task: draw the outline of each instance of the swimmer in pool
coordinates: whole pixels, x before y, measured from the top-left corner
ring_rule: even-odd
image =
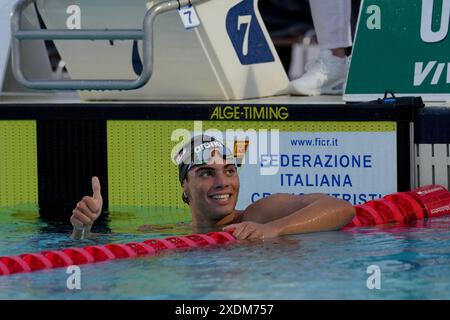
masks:
[[[189,205],[192,217],[192,226],[194,230],[213,230],[219,228],[231,232],[238,239],[262,239],[292,234],[337,230],[348,224],[355,215],[355,211],[351,203],[323,194],[294,195],[286,194],[275,194],[259,200],[252,204],[242,211],[235,209],[239,193],[240,183],[234,156],[221,142],[211,137],[203,135],[194,137],[191,142],[183,146],[177,155],[175,160],[179,169],[179,180],[181,185],[183,201]],[[100,215],[103,204],[100,183],[97,177],[93,177],[92,182],[93,195],[83,197],[74,210],[70,220],[74,228],[71,236],[74,240],[89,236],[92,225]]]

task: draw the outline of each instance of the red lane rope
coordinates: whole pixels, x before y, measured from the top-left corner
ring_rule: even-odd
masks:
[[[10,273],[9,269],[0,259],[0,275],[9,275]]]
[[[53,267],[53,265],[49,259],[43,255],[41,254],[27,253],[29,254],[24,254],[20,255],[20,256],[25,263],[29,266],[32,271],[37,270],[45,269],[49,269]]]
[[[13,257],[1,257],[0,260],[0,264],[2,264],[2,268],[0,269],[4,269],[4,268],[8,269],[9,274],[20,272],[28,272],[32,271],[31,269],[25,261],[23,261],[21,257],[17,257],[11,256]]]
[[[29,272],[47,269],[92,263],[110,260],[154,255],[162,251],[189,248],[195,248],[228,243],[237,240],[228,232],[212,232],[207,234],[197,234],[182,236],[175,236],[162,239],[149,239],[140,243],[134,242],[123,244],[112,244],[88,246],[83,248],[70,248],[54,251],[44,251],[40,253],[27,253],[16,256],[0,257],[0,275],[8,275],[21,272]],[[444,187],[437,185],[432,185],[413,190],[409,192],[401,192],[386,196],[382,199],[373,200],[361,205],[355,206],[356,214],[353,220],[344,228],[370,226],[398,222],[408,222],[425,218],[441,216],[450,214],[450,193]]]
[[[100,262],[109,260],[131,258],[143,256],[150,256],[166,250],[203,247],[213,245],[229,243],[236,240],[232,235],[226,232],[212,232],[207,234],[196,234],[184,236],[175,236],[162,239],[150,239],[140,243],[134,242],[123,244],[92,245],[82,248],[70,248],[54,251],[44,251],[40,253],[26,253],[18,256],[0,257],[0,275],[7,275],[24,272],[29,272],[47,269]]]
[[[144,243],[154,248],[158,251],[172,249],[176,249],[176,246],[172,243],[164,239],[152,239],[144,241]]]
[[[355,220],[355,226],[370,225],[374,225],[381,224],[385,223],[385,219],[373,208],[370,206],[366,205],[362,204],[364,205],[359,205],[355,206],[356,211],[356,215],[357,215],[359,219]]]
[[[75,264],[74,263],[73,261],[68,255],[61,251],[43,251],[45,252],[41,252],[41,254],[50,259],[54,267],[63,267],[71,265]]]
[[[402,223],[409,222],[426,218],[441,216],[450,214],[450,192],[446,190],[443,186],[437,185],[429,185],[407,192],[400,192],[385,196],[384,198],[371,201],[364,204],[355,206],[356,214],[353,220],[344,228],[377,225],[397,222]]]
[[[411,196],[406,193],[394,193],[394,194],[383,197],[389,201],[395,204],[402,213],[406,222],[417,219],[424,219],[424,210],[419,202]]]
[[[116,258],[114,254],[107,247],[103,246],[87,246],[89,247],[85,247],[85,250],[94,257],[95,261],[99,262],[100,261],[111,260]]]

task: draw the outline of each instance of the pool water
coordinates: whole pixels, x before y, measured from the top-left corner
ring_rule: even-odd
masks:
[[[64,268],[4,276],[0,276],[0,299],[218,299],[254,299],[258,300],[279,299],[450,299],[450,217],[441,217],[405,226],[398,225],[368,228],[355,228],[342,231],[287,236],[263,241],[243,241],[225,245],[198,249],[180,250],[149,257],[113,261],[81,266],[81,289],[67,289],[67,280],[69,276]],[[41,220],[36,213],[9,212],[10,218],[0,220],[0,256],[65,248],[75,246],[82,247],[93,244],[122,243],[192,233],[187,226],[178,227],[174,225],[163,226],[152,231],[138,232],[134,229],[126,233],[109,233],[92,240],[73,241],[68,236],[71,228],[65,224],[49,223]],[[369,266],[378,266],[380,273],[380,289],[368,289],[367,282],[372,273],[367,273]]]

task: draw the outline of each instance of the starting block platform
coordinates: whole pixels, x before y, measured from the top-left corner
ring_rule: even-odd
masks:
[[[236,100],[285,94],[289,81],[259,13],[256,0],[229,0],[197,1],[179,1],[179,3],[194,3],[179,10],[171,10],[158,15],[155,19],[151,31],[147,30],[152,38],[151,51],[153,55],[151,78],[144,86],[136,90],[118,91],[79,91],[80,99],[86,100]],[[143,28],[144,17],[152,7],[156,12],[167,4],[175,1],[79,0],[68,2],[56,0],[37,0],[37,9],[48,31],[53,30],[67,31],[71,29],[84,30],[138,30]],[[64,62],[71,79],[102,80],[132,80],[138,78],[145,65],[143,57],[143,40],[60,40],[53,41]]]

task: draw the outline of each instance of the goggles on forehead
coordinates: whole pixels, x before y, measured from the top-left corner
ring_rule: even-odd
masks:
[[[179,173],[179,177],[181,184],[183,182],[189,170],[190,170],[196,166],[207,164],[236,164],[235,159],[233,153],[220,142],[218,141],[209,141],[197,146],[193,150],[189,147],[180,151],[179,155],[177,157],[176,161],[180,168]]]

